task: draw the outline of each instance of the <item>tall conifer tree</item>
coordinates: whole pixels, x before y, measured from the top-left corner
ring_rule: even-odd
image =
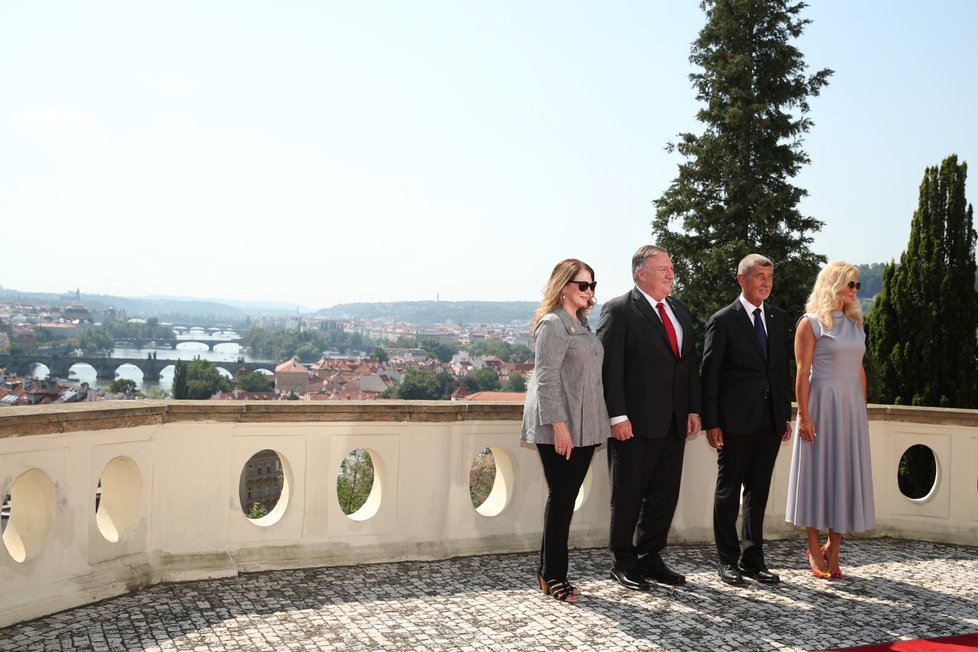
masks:
[[[938,166],[926,169],[920,188],[918,208],[912,219],[909,243],[898,264],[890,263],[884,270],[883,287],[868,318],[869,346],[879,387],[877,395],[882,402],[891,403],[968,408],[978,407],[978,338],[978,293],[975,289],[976,268],[974,214],[965,197],[967,165],[951,155]]]
[[[677,151],[687,160],[679,166],[678,175],[656,204],[656,216],[652,224],[657,243],[670,251],[677,271],[677,294],[685,300],[700,323],[729,301],[738,289],[733,273],[739,259],[751,252],[763,253],[776,263],[776,282],[772,300],[793,315],[800,314],[822,258],[810,251],[811,234],[821,229],[821,221],[801,214],[796,205],[808,193],[790,182],[810,159],[801,147],[803,135],[811,129],[808,100],[825,86],[832,71],[826,68],[808,76],[802,53],[791,43],[811,21],[798,17],[805,3],[780,0],[706,0],[701,3],[708,21],[691,47],[690,61],[703,70],[689,75],[700,101],[706,104],[696,116],[706,127],[702,135],[681,132],[678,144],[668,144],[667,151]]]

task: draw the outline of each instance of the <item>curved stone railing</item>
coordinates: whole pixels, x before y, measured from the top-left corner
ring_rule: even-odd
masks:
[[[168,402],[134,401],[0,410],[0,496],[12,498],[0,548],[0,627],[159,582],[219,577],[253,570],[446,557],[468,554],[534,550],[539,544],[546,489],[535,450],[518,444],[521,404],[449,402]],[[969,544],[978,542],[978,411],[871,406],[870,413],[878,534]],[[673,524],[672,541],[712,541],[712,491],[716,475],[715,454],[699,435],[688,443],[680,502]],[[573,521],[572,544],[583,548],[606,545],[608,526],[608,480],[603,446],[595,457]],[[265,449],[276,451],[285,488],[275,509],[261,519],[247,519],[238,496],[241,473],[253,455]],[[373,489],[363,508],[348,517],[339,507],[336,478],[342,461],[352,450],[369,450],[376,474]],[[933,449],[939,467],[934,489],[922,500],[907,500],[896,487],[899,458],[914,443]],[[779,455],[768,511],[767,536],[774,538],[800,535],[784,520],[790,442]],[[484,448],[492,450],[498,472],[489,498],[476,510],[469,497],[469,469]]]

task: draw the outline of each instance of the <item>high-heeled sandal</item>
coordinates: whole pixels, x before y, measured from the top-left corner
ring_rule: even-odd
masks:
[[[536,577],[540,588],[544,593],[550,594],[547,585],[547,581],[543,578],[542,574],[538,572]],[[580,595],[581,592],[578,586],[573,585],[567,580],[565,578],[564,582],[572,594],[576,596]]]
[[[829,568],[830,564],[828,554],[828,544],[820,548],[822,552],[826,567]],[[837,571],[833,571],[829,570],[831,578],[839,580],[844,579],[844,576],[841,570]]]
[[[806,557],[809,563],[812,575],[817,578],[822,579],[828,579],[831,577],[831,573],[818,569],[812,556],[810,550],[806,549]]]
[[[573,587],[572,587],[563,581],[557,580],[551,580],[546,583],[549,595],[559,601],[566,602],[577,602],[578,596],[572,592]]]

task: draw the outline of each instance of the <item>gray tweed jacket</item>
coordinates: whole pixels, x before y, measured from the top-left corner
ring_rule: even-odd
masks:
[[[554,444],[552,423],[567,422],[574,446],[589,446],[604,443],[610,435],[609,419],[605,404],[602,380],[603,346],[587,325],[582,324],[561,308],[544,316],[538,324],[535,336],[535,364],[533,374],[528,384],[526,401],[524,406],[521,441],[536,444]]]

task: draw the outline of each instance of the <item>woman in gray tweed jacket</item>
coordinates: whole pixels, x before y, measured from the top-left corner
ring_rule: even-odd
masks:
[[[586,315],[594,304],[594,273],[591,267],[577,259],[567,259],[556,264],[532,323],[535,339],[535,358],[534,371],[528,385],[523,417],[521,441],[536,444],[549,489],[544,516],[544,531],[537,577],[541,589],[559,601],[572,602],[578,600],[579,590],[567,580],[568,562],[568,535],[575,502],[595,449],[611,435],[602,382],[603,347],[588,325]]]

